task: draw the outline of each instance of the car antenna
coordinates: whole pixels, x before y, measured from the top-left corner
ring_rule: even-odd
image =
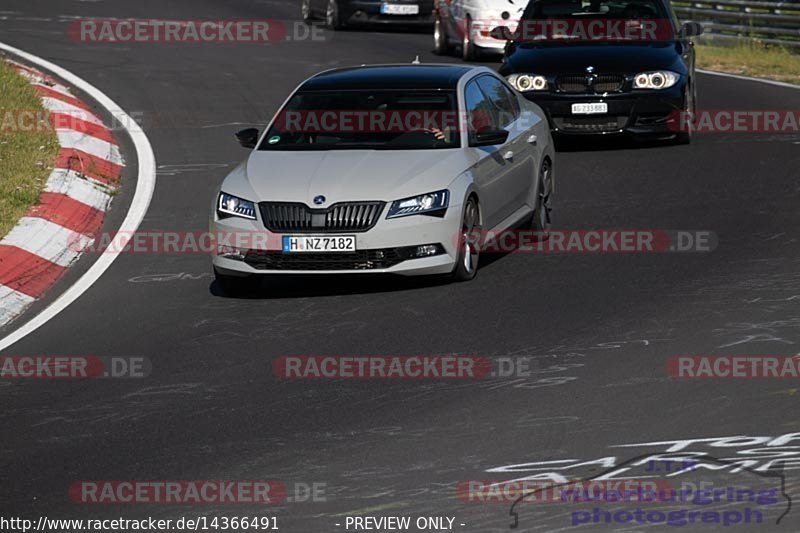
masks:
[[[419,57],[419,55],[418,54],[412,62],[412,64],[421,64]]]

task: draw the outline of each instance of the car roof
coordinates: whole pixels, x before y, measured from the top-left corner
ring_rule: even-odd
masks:
[[[455,90],[460,79],[466,74],[480,68],[468,65],[446,64],[400,64],[398,65],[376,65],[342,68],[329,70],[316,75],[304,82],[299,90],[325,90],[388,89]]]

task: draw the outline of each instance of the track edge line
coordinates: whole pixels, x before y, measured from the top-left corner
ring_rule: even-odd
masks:
[[[696,69],[696,72],[704,74],[712,75],[731,78],[744,81],[758,82],[779,87],[794,89],[800,89],[800,85],[793,84],[762,78],[752,77],[716,71],[701,69]]]

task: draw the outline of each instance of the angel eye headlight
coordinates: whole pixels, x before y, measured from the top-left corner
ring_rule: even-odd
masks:
[[[543,76],[530,74],[513,74],[507,77],[507,81],[516,89],[521,92],[530,91],[542,91],[547,89],[548,87],[547,79]]]
[[[659,90],[668,88],[673,86],[679,81],[680,77],[678,74],[670,71],[655,71],[653,72],[646,72],[637,74],[634,78],[634,89],[644,89]]]

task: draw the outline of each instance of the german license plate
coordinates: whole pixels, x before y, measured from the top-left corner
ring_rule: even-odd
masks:
[[[577,103],[572,105],[572,114],[603,114],[608,113],[608,103]]]
[[[354,235],[326,236],[294,236],[288,235],[282,237],[282,249],[283,253],[291,253],[302,252],[306,253],[323,252],[356,252],[356,238]]]
[[[415,15],[419,14],[419,5],[413,5],[388,4],[385,3],[381,5],[381,13],[391,15]]]

